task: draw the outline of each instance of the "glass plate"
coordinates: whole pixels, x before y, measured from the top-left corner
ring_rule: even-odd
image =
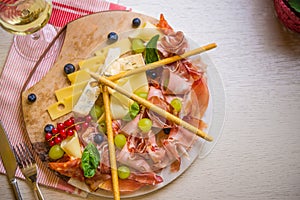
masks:
[[[180,176],[197,158],[204,159],[212,151],[218,140],[221,135],[225,118],[225,94],[223,86],[222,80],[218,72],[216,67],[210,58],[208,54],[204,52],[199,55],[192,56],[191,58],[193,59],[200,56],[201,60],[207,65],[207,79],[208,87],[210,95],[209,104],[205,113],[202,120],[206,122],[208,126],[204,131],[215,139],[211,142],[206,141],[199,137],[190,150],[188,151],[189,157],[181,156],[181,161],[180,170],[176,172],[170,172],[170,166],[164,168],[160,173],[156,173],[163,178],[163,182],[157,185],[153,186],[147,186],[140,189],[139,190],[129,194],[122,194],[121,197],[124,198],[135,197],[143,195],[148,193],[153,192],[167,185]],[[70,179],[68,183],[85,191],[93,194],[98,196],[109,197],[113,197],[111,192],[109,192],[102,190],[98,190],[95,192],[90,192],[89,188],[85,184],[74,179]],[[187,37],[190,45],[190,49],[194,49],[200,46],[194,42],[194,41]],[[127,37],[131,33],[126,33],[119,35],[120,39]],[[108,44],[103,44],[105,45],[100,45],[99,49],[104,47]]]

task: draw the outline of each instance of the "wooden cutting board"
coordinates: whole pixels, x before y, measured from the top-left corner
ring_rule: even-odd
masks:
[[[63,45],[57,58],[54,64],[47,74],[37,83],[28,89],[22,92],[22,106],[23,116],[29,138],[32,143],[44,142],[44,126],[49,123],[55,125],[58,121],[61,122],[70,117],[71,114],[66,115],[54,121],[52,121],[47,111],[47,107],[57,101],[54,92],[56,90],[70,85],[66,75],[64,73],[64,65],[68,63],[72,63],[76,66],[79,61],[87,58],[93,56],[93,53],[102,43],[107,41],[107,35],[112,31],[119,34],[133,30],[132,24],[132,20],[137,17],[141,19],[141,24],[147,21],[156,24],[158,20],[142,14],[128,11],[107,11],[86,16],[78,19],[68,24],[59,34],[65,34]],[[36,101],[32,103],[28,102],[27,98],[30,93],[34,93],[37,97]]]

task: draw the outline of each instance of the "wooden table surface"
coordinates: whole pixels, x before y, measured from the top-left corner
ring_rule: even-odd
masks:
[[[133,199],[139,200],[168,199],[178,200],[205,199],[300,199],[300,56],[300,34],[285,31],[275,16],[272,0],[254,0],[250,1],[242,0],[212,0],[208,1],[200,0],[168,0],[164,1],[154,0],[150,1],[142,0],[120,0],[119,3],[130,7],[134,10],[157,18],[162,12],[176,30],[182,30],[197,42],[202,43],[214,42],[218,43],[218,48],[209,53],[223,79],[226,96],[226,118],[222,135],[214,149],[205,159],[197,159],[186,172],[175,181],[157,192]],[[0,66],[2,69],[13,36],[0,30]],[[81,199],[81,198],[48,188],[42,187],[41,189],[46,199]],[[0,175],[0,199],[13,199],[13,195],[5,175]],[[33,199],[32,192],[25,182],[20,181],[19,185],[24,199]],[[100,197],[90,196],[86,199],[104,199]]]

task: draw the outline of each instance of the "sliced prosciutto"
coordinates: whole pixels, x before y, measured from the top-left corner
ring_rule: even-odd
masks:
[[[184,116],[189,116],[200,120],[203,116],[208,106],[209,100],[209,91],[207,85],[205,77],[201,77],[200,79],[194,82],[190,90],[183,100],[183,107],[181,115]]]
[[[168,68],[166,68],[164,69],[161,82],[163,93],[169,95],[167,94],[176,95],[183,95],[187,93],[190,90],[193,83],[193,80],[185,78],[178,73],[172,71]]]

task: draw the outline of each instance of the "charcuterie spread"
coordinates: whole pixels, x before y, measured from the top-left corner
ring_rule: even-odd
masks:
[[[42,127],[37,127],[39,135],[33,137],[38,138],[33,144],[34,148],[48,168],[66,181],[74,180],[84,183],[92,193],[101,190],[109,192],[113,190],[105,114],[102,92],[104,88],[89,73],[95,73],[104,77],[110,77],[128,71],[177,55],[181,55],[191,49],[190,41],[183,32],[174,30],[161,14],[159,21],[145,21],[139,17],[131,18],[131,30],[121,33],[112,30],[107,32],[106,39],[94,49],[92,55],[77,61],[64,59],[64,65],[60,67],[60,76],[67,84],[53,90],[53,100],[43,107],[43,115],[48,115]],[[158,114],[154,111],[123,95],[113,88],[108,87],[110,112],[117,167],[119,190],[121,194],[130,194],[146,187],[156,187],[164,182],[165,177],[161,172],[167,169],[169,174],[180,171],[182,159],[189,159],[189,152],[199,137],[194,133]],[[187,58],[113,81],[118,87],[127,92],[142,98],[201,130],[206,130],[209,123],[203,120],[210,100],[209,88],[207,84],[206,65],[199,56]],[[34,89],[30,89],[23,94],[23,111],[34,105],[39,98],[48,98],[39,95]]]

